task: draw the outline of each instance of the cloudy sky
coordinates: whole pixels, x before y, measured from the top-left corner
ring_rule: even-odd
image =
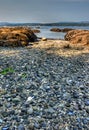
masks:
[[[0,0],[0,21],[3,22],[35,22],[43,22],[41,23],[50,22],[58,22],[65,21],[63,22],[70,21],[89,21],[89,0]]]

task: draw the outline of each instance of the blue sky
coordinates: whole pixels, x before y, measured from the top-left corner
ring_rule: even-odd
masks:
[[[70,21],[89,21],[89,0],[0,0],[0,21],[3,22],[35,22],[33,23],[38,22],[46,23],[51,22],[58,22],[65,21],[63,22]]]

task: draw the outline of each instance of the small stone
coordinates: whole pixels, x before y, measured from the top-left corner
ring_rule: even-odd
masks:
[[[19,86],[21,87],[17,87],[16,90],[16,92],[22,92],[23,88],[24,87]]]
[[[80,117],[79,119],[78,117],[77,120],[80,124],[81,120]]]
[[[40,125],[39,124],[35,122],[34,125],[35,128],[39,129],[40,127]]]
[[[31,107],[27,110],[28,114],[32,114],[33,112],[33,108]]]
[[[42,128],[46,128],[46,123],[44,122],[41,123]]]
[[[51,108],[45,110],[49,113],[54,113],[55,112],[53,108],[49,107]]]
[[[50,90],[50,86],[43,85],[43,89],[44,89],[48,92]]]
[[[15,110],[10,110],[9,112],[8,110],[8,115],[14,115],[15,114]]]
[[[56,90],[60,89],[59,88],[59,86],[55,85],[54,88]]]
[[[78,104],[78,109],[81,110],[85,107],[81,104]]]
[[[2,130],[10,130],[9,127],[3,127]]]
[[[13,127],[12,130],[15,130],[15,127]]]
[[[70,85],[73,81],[70,79],[71,80],[67,79],[66,80],[67,84]]]
[[[79,96],[77,92],[73,92],[73,98],[78,98]]]
[[[11,106],[11,104],[9,103],[5,105],[8,107],[6,108],[10,108]]]
[[[89,123],[89,117],[86,118]]]
[[[77,125],[79,130],[80,128],[82,130],[82,125],[80,124]]]
[[[14,104],[18,105],[20,101],[20,99],[21,98],[17,97],[12,100]]]
[[[77,128],[73,127],[73,130],[79,130]]]
[[[66,92],[63,94],[63,98],[66,99],[70,97],[70,94]]]
[[[0,107],[4,106],[2,105],[4,104],[0,103]]]
[[[23,107],[21,110],[22,113],[27,113],[27,109]]]
[[[0,113],[4,116],[2,117],[7,117],[8,116],[8,112],[7,111],[3,111]]]
[[[83,119],[83,123],[86,124],[88,123],[88,120],[87,119]]]
[[[89,108],[87,108],[86,111],[89,115]]]
[[[81,85],[78,87],[82,90],[84,90],[84,86],[82,85]]]
[[[44,41],[47,41],[47,38],[44,37],[40,40]]]
[[[31,102],[33,98],[33,97],[30,96],[28,97],[26,102]]]
[[[74,114],[74,112],[72,111],[68,111],[68,113],[66,113],[70,116],[73,116]]]
[[[85,100],[85,105],[89,106],[89,100]]]
[[[29,107],[29,102],[26,102],[24,105],[26,108]]]
[[[34,130],[34,124],[32,123],[30,123],[28,127],[29,129],[30,130]]]
[[[15,122],[20,122],[20,118],[17,116],[13,116],[13,120],[17,121]]]
[[[4,120],[0,119],[0,123],[4,122],[2,121]]]
[[[21,123],[18,127],[18,130],[25,130],[25,128]]]
[[[66,105],[65,103],[66,107],[70,107],[70,103],[66,103]]]

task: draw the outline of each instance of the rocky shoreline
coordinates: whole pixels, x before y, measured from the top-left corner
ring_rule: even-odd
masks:
[[[25,47],[0,47],[0,129],[3,130],[88,130],[89,128],[89,48],[70,44],[68,41],[58,40],[51,40],[43,41],[39,41],[34,43],[29,44],[29,46]]]

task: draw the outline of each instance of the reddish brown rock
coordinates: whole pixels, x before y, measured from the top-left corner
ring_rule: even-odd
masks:
[[[32,29],[33,32],[36,33],[40,33],[40,30],[36,29]]]
[[[50,30],[50,31],[57,32],[61,32],[61,29],[57,28],[53,28],[51,29]]]
[[[69,31],[65,36],[65,40],[70,41],[72,43],[77,44],[75,43],[80,43],[84,45],[87,44],[85,45],[89,45],[89,31],[87,30],[71,30],[73,31]]]
[[[70,41],[73,37],[74,36],[77,34],[78,34],[82,31],[84,30],[74,30],[67,32],[67,34],[65,36],[65,40],[66,40]]]
[[[11,27],[13,28],[9,27],[11,28],[7,27],[9,28],[5,27],[1,27],[3,28],[0,28],[0,46],[24,46],[28,45],[29,42],[33,42],[36,41],[37,37],[36,36],[31,29],[23,27]]]

